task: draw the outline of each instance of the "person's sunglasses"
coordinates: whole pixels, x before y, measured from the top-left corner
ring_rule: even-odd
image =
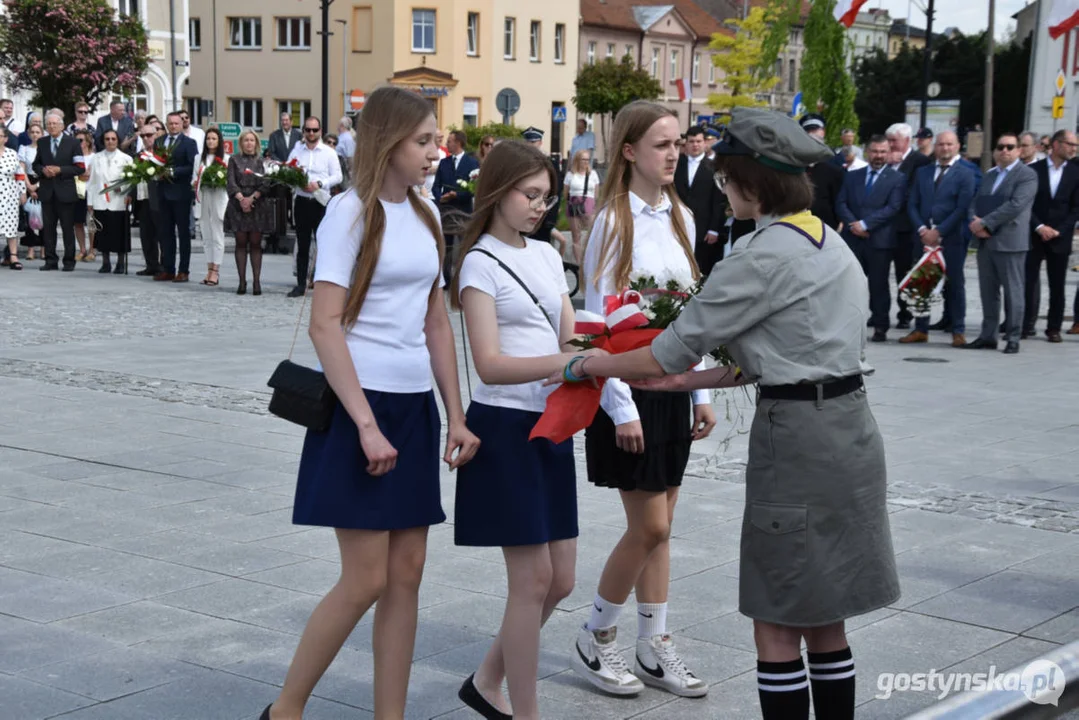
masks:
[[[82,109],[76,111],[76,113],[80,115],[84,115],[88,114],[89,111],[87,110],[80,110]]]
[[[997,144],[996,149],[998,151],[1011,151],[1016,149],[1017,145],[1013,144],[1003,144]]]
[[[305,133],[310,133],[319,132],[321,128],[315,128],[305,127],[304,130]]]
[[[550,210],[556,205],[559,199],[557,196],[546,196],[538,193],[526,192],[517,187],[512,188],[522,194],[528,201],[529,207],[535,209]]]
[[[494,143],[492,142],[485,142],[481,144],[484,147],[493,147]]]

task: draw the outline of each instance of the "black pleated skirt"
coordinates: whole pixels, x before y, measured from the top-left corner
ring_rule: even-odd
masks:
[[[633,390],[632,395],[639,412],[645,444],[645,452],[641,454],[628,453],[617,448],[615,427],[607,413],[600,409],[585,433],[588,480],[598,486],[650,492],[663,492],[672,487],[680,486],[689,457],[692,440],[692,406],[690,394]]]

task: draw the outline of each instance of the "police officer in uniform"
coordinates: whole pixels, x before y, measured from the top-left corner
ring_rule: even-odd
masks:
[[[560,378],[573,383],[589,377],[660,378],[639,383],[640,387],[681,391],[701,387],[730,387],[750,382],[758,384],[758,403],[750,434],[739,577],[739,611],[753,619],[758,658],[759,697],[765,719],[799,720],[808,717],[810,684],[816,718],[853,718],[855,693],[854,662],[845,634],[844,620],[892,604],[900,595],[886,504],[886,468],[882,438],[868,403],[862,377],[873,371],[865,362],[867,282],[858,262],[839,234],[811,213],[812,189],[804,169],[814,163],[826,163],[833,152],[804,132],[793,119],[765,110],[737,107],[723,140],[716,144],[716,174],[738,219],[756,219],[758,230],[738,240],[731,254],[713,270],[701,293],[688,304],[681,316],[648,347],[621,355],[573,359]],[[718,367],[704,372],[686,373],[702,356],[725,345],[739,367]],[[808,675],[799,649],[803,637],[808,648]]]

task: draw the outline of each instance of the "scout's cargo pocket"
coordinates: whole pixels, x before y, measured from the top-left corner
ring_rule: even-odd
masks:
[[[752,529],[749,547],[743,547],[743,552],[749,551],[752,555],[752,562],[765,576],[769,585],[773,587],[789,587],[799,582],[802,577],[807,557],[807,507],[803,505],[791,505],[760,502],[752,502],[749,511],[749,519]]]

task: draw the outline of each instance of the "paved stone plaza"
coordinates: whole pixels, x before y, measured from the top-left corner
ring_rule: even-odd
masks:
[[[235,297],[236,275],[228,257],[220,288],[154,283],[145,278],[101,276],[88,264],[71,274],[0,270],[0,352],[5,376],[0,407],[0,717],[4,720],[254,720],[276,693],[307,616],[338,573],[332,531],[291,525],[291,503],[302,433],[266,412],[266,378],[287,351],[299,302],[284,298],[290,279],[288,257],[267,255],[263,297]],[[953,350],[937,332],[928,346],[902,347],[893,341],[867,350],[877,373],[868,380],[870,398],[886,440],[892,497],[892,526],[904,596],[894,606],[851,621],[850,638],[858,670],[859,718],[898,718],[936,701],[930,693],[902,693],[875,700],[879,672],[1004,671],[1079,636],[1079,336],[1056,347],[1039,338],[1023,343],[1021,355]],[[585,619],[602,564],[623,528],[617,494],[589,486],[578,463],[581,529],[577,587],[544,629],[540,690],[544,718],[730,719],[759,717],[751,624],[737,613],[738,538],[742,512],[742,474],[751,401],[733,392],[717,401],[736,420],[697,448],[676,516],[672,545],[671,628],[689,666],[713,685],[706,700],[683,700],[651,689],[633,699],[604,698],[567,669],[574,631]],[[408,712],[409,718],[475,719],[456,698],[457,687],[476,666],[500,623],[506,585],[499,551],[455,548],[452,537],[454,478],[446,474],[442,501],[451,521],[431,530]],[[371,616],[367,616],[317,689],[306,716],[312,720],[372,718]],[[981,314],[971,267],[968,320],[973,340]],[[625,646],[636,634],[631,614],[621,625]],[[301,362],[313,359],[309,342],[301,334]],[[203,277],[202,255],[193,256],[193,279]],[[1069,304],[1079,274],[1069,273]]]

